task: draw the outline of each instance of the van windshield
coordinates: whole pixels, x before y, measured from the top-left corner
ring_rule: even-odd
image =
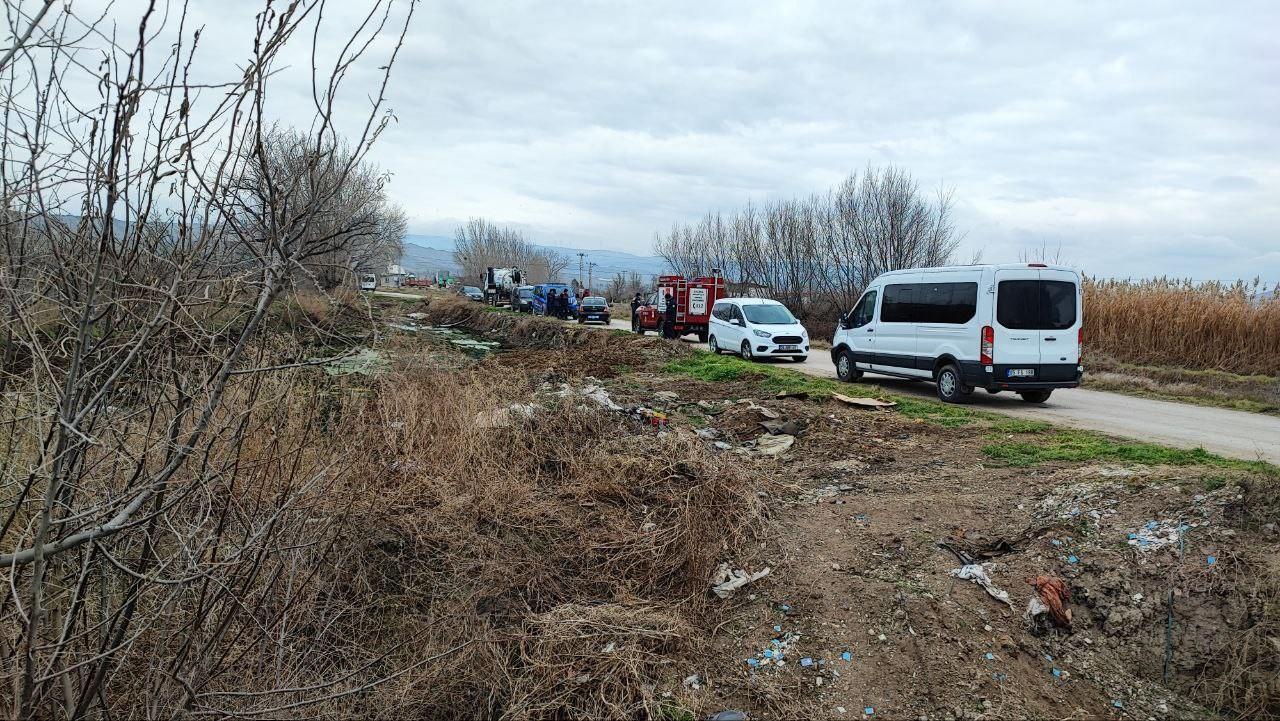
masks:
[[[784,306],[768,304],[748,304],[742,306],[746,319],[753,324],[776,325],[787,325],[796,323],[795,319]]]
[[[1076,324],[1076,284],[1065,281],[1030,280],[1011,280],[999,282],[997,305],[997,321],[1005,328],[1019,330],[1062,330],[1070,328]]]

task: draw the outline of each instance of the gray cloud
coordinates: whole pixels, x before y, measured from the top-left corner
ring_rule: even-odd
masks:
[[[394,174],[391,190],[421,232],[448,232],[458,220],[475,214],[527,228],[537,241],[647,251],[654,232],[718,209],[731,210],[747,202],[820,192],[867,163],[895,163],[911,171],[925,187],[954,186],[968,252],[982,248],[988,261],[1014,259],[1026,245],[1062,244],[1063,255],[1094,274],[1139,276],[1169,274],[1211,279],[1259,275],[1280,280],[1280,56],[1273,41],[1280,5],[1266,0],[1214,6],[1191,2],[988,3],[700,2],[445,2],[422,4],[393,81],[392,101],[398,117],[372,158]],[[233,37],[249,19],[206,8],[211,31]],[[302,85],[282,98],[305,99]]]

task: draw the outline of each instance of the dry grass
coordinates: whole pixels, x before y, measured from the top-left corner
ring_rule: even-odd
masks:
[[[1217,370],[1243,374],[1280,375],[1280,296],[1275,289],[1268,291],[1255,283],[1198,283],[1167,279],[1140,281],[1089,280],[1085,288],[1085,351],[1097,350],[1125,362]]]

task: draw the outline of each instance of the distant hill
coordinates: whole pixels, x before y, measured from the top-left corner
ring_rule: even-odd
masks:
[[[666,272],[665,260],[656,256],[642,256],[615,250],[574,248],[548,245],[537,245],[538,248],[559,253],[570,261],[566,275],[577,276],[577,253],[586,253],[586,262],[596,263],[593,274],[596,279],[607,279],[618,273],[636,272],[646,278]],[[459,269],[453,258],[454,243],[452,238],[443,236],[408,234],[405,238],[405,252],[400,263],[413,272],[431,272],[445,270],[457,273]]]

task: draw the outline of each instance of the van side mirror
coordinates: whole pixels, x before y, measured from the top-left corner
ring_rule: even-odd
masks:
[[[742,326],[743,324],[741,320],[737,318],[733,318],[730,322],[734,325],[738,326]]]

